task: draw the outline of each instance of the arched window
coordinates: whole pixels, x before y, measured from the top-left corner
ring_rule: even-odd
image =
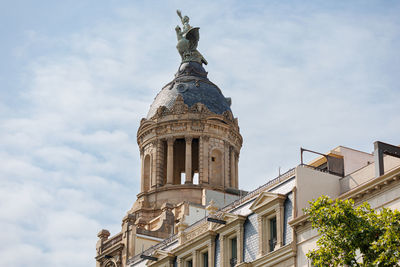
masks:
[[[210,168],[210,180],[211,184],[219,185],[223,186],[223,166],[222,155],[223,155],[221,151],[217,149],[213,149],[211,153]]]

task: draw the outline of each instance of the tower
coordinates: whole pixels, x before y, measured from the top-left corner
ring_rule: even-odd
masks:
[[[98,266],[123,266],[132,257],[148,247],[177,232],[178,228],[202,217],[195,214],[189,214],[192,206],[204,217],[207,212],[205,208],[211,201],[220,207],[239,197],[238,182],[238,161],[242,142],[237,119],[233,117],[230,98],[226,98],[218,87],[208,79],[208,74],[202,65],[208,63],[197,49],[199,38],[199,28],[190,26],[188,17],[177,11],[183,25],[182,30],[179,26],[175,28],[178,40],[177,48],[182,60],[174,79],[163,87],[152,103],[146,117],[141,120],[137,135],[137,141],[140,151],[141,171],[140,176],[141,186],[137,199],[122,221],[122,232],[109,239],[109,232],[103,229],[99,234],[96,259]]]
[[[182,62],[173,80],[164,86],[155,98],[151,105],[146,118],[142,119],[137,134],[137,141],[140,149],[141,167],[141,190],[131,212],[139,212],[144,220],[150,219],[159,213],[162,205],[167,203],[173,206],[181,202],[186,201],[197,204],[202,204],[204,188],[232,194],[238,193],[238,164],[239,154],[242,143],[242,138],[239,132],[238,121],[233,116],[231,109],[231,99],[224,97],[220,89],[207,78],[208,74],[202,65],[208,63],[196,49],[199,37],[199,28],[190,26],[188,16],[182,17],[179,12],[183,25],[183,31],[177,25],[178,50],[182,57]]]

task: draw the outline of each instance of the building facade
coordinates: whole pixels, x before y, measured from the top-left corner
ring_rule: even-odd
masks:
[[[343,199],[352,198],[357,204],[367,201],[375,208],[386,207],[400,210],[400,147],[376,142],[373,154],[363,152],[340,146],[325,154],[321,154],[311,163],[299,165],[251,192],[245,192],[238,189],[238,162],[242,141],[237,120],[231,110],[231,99],[224,96],[219,88],[207,78],[207,73],[202,65],[208,63],[197,49],[200,28],[189,25],[189,18],[177,11],[182,23],[182,29],[177,25],[176,32],[178,41],[177,48],[182,60],[174,79],[162,88],[151,106],[146,118],[142,119],[137,135],[141,161],[141,187],[136,201],[123,219],[121,231],[110,237],[109,231],[101,230],[98,235],[99,239],[96,246],[96,267],[142,266],[178,266],[182,267],[207,266],[311,266],[305,254],[316,246],[317,232],[312,228],[303,210],[308,206],[308,202],[322,195]],[[314,152],[302,148],[302,154]]]

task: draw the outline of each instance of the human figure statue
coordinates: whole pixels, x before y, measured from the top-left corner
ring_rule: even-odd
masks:
[[[178,51],[181,56],[182,62],[188,62],[192,61],[200,63],[203,63],[207,65],[207,62],[201,54],[197,49],[199,38],[199,27],[194,27],[190,26],[189,21],[189,16],[182,16],[181,11],[177,9],[177,13],[181,20],[183,27],[183,29],[180,28],[180,26],[176,26],[175,30],[177,35],[177,41],[178,39],[177,47]]]

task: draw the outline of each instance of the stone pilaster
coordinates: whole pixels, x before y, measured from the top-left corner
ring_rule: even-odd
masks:
[[[284,218],[283,220],[284,212],[284,207],[281,203],[276,209],[276,215],[277,233],[277,244],[275,249],[277,249],[283,246],[283,224]]]
[[[200,144],[202,151],[202,153],[200,155],[201,159],[200,164],[201,164],[199,168],[200,168],[199,180],[203,183],[209,184],[209,136],[202,136],[200,139]]]
[[[223,173],[224,181],[224,188],[232,186],[230,184],[229,166],[230,168],[229,159],[229,144],[226,140],[224,143],[224,169]]]
[[[238,169],[239,153],[237,152],[235,152],[235,183],[237,187],[238,188],[239,188],[239,184],[238,179],[239,175],[238,174]]]
[[[192,256],[192,260],[193,266],[199,266],[199,253],[196,249],[194,252],[193,250]]]
[[[258,242],[259,240],[258,249],[258,257],[260,257],[265,254],[266,250],[265,252],[266,245],[265,245],[267,241],[266,235],[264,231],[264,220],[262,216],[260,215],[259,214],[257,218],[258,224],[258,236],[259,234]]]
[[[229,262],[225,262],[227,257],[224,256],[227,255],[226,247],[227,247],[225,243],[226,243],[226,237],[225,235],[221,235],[219,240],[220,244],[220,263],[222,267],[229,266],[228,263]]]
[[[174,148],[173,149],[174,143],[174,138],[168,138],[167,141],[167,180],[167,184],[172,185],[173,183],[173,164],[174,160],[173,156]]]
[[[211,241],[210,240],[208,247],[208,266],[214,266],[215,256],[215,242]]]
[[[141,182],[141,192],[144,192],[145,190],[144,172],[144,150],[142,149],[141,148],[140,153],[141,170],[140,172]]]
[[[233,147],[231,147],[230,150],[230,183],[231,187],[236,188],[238,188],[238,185],[236,184],[235,173],[236,173],[235,168],[235,155]]]
[[[241,224],[237,227],[239,228],[237,232],[237,262],[238,264],[242,262],[243,262],[243,253],[244,235],[244,229],[243,224]]]

